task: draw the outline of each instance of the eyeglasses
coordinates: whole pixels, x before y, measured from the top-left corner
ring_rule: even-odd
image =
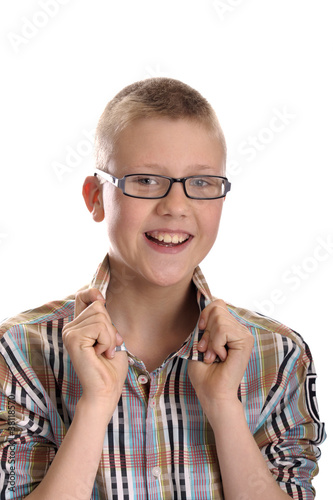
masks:
[[[129,174],[120,179],[99,169],[94,169],[94,176],[100,176],[122,190],[123,194],[130,197],[146,199],[159,199],[167,196],[173,184],[177,182],[182,182],[186,197],[193,199],[208,200],[221,198],[225,197],[227,193],[231,188],[231,184],[226,177],[209,175],[198,175],[181,178],[174,178],[160,175],[142,174]]]

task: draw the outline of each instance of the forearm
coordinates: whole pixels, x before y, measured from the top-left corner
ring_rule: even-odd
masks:
[[[93,405],[81,399],[78,403],[73,421],[45,477],[38,487],[26,498],[33,500],[45,499],[52,500],[58,500],[61,498],[80,500],[89,500],[91,495],[102,451],[105,434],[107,426],[109,420],[103,411],[102,405]]]
[[[260,451],[248,427],[245,417],[243,408],[240,402],[238,400],[231,402],[225,402],[216,409],[210,419],[214,432],[223,485],[224,495],[226,500],[239,500],[240,498],[248,500],[281,500],[290,498],[279,486],[270,472]]]

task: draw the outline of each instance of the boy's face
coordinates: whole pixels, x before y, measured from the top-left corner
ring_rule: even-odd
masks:
[[[128,197],[107,181],[103,186],[103,206],[110,244],[110,255],[111,268],[124,276],[147,283],[163,286],[187,284],[191,281],[194,268],[200,263],[210,250],[216,238],[224,199],[206,200],[198,200],[186,198],[182,183],[174,183],[168,195],[161,199],[140,199]],[[126,174],[140,173],[158,174],[176,178],[180,178],[192,175],[223,175],[224,155],[222,147],[217,138],[213,137],[201,124],[184,120],[173,120],[166,118],[151,118],[139,120],[129,126],[120,134],[115,153],[108,169],[111,174],[121,179]],[[177,244],[175,236],[186,241]],[[175,243],[170,242],[170,236]]]

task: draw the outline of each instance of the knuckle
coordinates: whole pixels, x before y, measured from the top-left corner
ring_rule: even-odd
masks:
[[[75,340],[75,335],[73,335],[73,331],[70,329],[65,330],[65,328],[62,333],[62,337],[64,345],[67,347],[71,346],[76,339]]]
[[[98,323],[103,324],[103,325],[106,324],[106,318],[104,314],[102,312],[98,311],[95,314],[94,320]]]
[[[88,300],[87,291],[88,290],[79,290],[75,295],[75,305],[80,305],[84,303]]]
[[[103,342],[108,342],[107,338],[108,339],[112,339],[116,337],[111,333],[113,333],[105,322],[100,322],[95,325],[95,332],[98,337],[102,337]]]
[[[212,342],[211,346],[214,351],[216,352],[218,351],[226,345],[226,339],[219,339],[219,341]]]
[[[225,308],[225,302],[221,299],[217,299],[213,300],[212,304],[217,307],[220,307]]]
[[[220,314],[217,317],[216,321],[219,327],[224,327],[225,324],[230,322],[230,318],[227,318]]]
[[[62,337],[63,341],[68,335],[70,330],[70,323],[66,324],[62,330]]]
[[[103,313],[103,316],[105,316],[104,312],[105,310],[105,308],[102,302],[98,300],[94,301],[90,306],[90,307],[94,313]]]

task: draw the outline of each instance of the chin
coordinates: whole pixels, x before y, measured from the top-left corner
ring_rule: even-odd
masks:
[[[147,280],[152,284],[156,286],[163,287],[167,287],[176,286],[182,283],[188,283],[192,280],[193,270],[185,274],[183,268],[182,272],[171,271],[165,270],[161,272],[160,269],[157,273],[153,272],[152,276]]]

